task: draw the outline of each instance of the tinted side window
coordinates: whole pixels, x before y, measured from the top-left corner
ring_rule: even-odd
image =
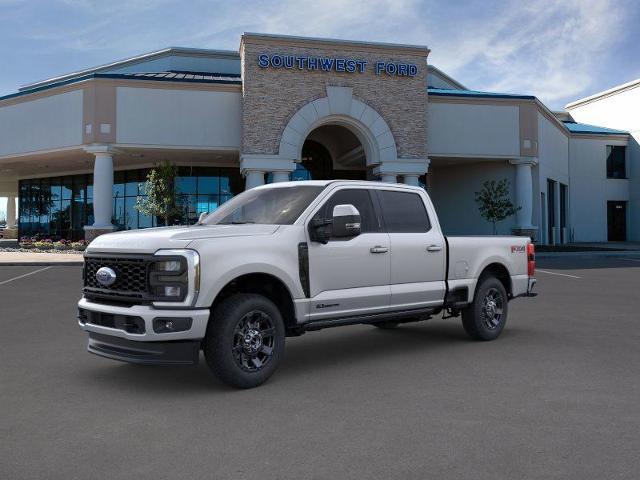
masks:
[[[326,202],[314,218],[327,219],[332,219],[333,209],[336,205],[347,204],[351,204],[357,208],[361,217],[361,233],[379,232],[381,229],[376,215],[373,206],[370,194],[368,190],[360,189],[348,189],[346,190],[340,190],[332,195]]]
[[[379,191],[385,223],[389,233],[420,233],[429,231],[431,227],[427,212],[422,199],[419,194],[395,191],[387,191],[383,190]]]

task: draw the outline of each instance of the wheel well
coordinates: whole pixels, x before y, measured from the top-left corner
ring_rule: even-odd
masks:
[[[294,328],[297,324],[293,299],[288,289],[284,283],[276,277],[269,274],[261,273],[254,273],[238,277],[228,283],[218,294],[211,307],[213,309],[224,300],[234,294],[239,293],[251,293],[263,295],[271,300],[279,310],[282,316],[287,331]]]
[[[479,279],[489,275],[496,277],[503,285],[508,295],[511,296],[512,294],[511,278],[509,273],[505,266],[499,263],[492,263],[485,268],[480,275]]]

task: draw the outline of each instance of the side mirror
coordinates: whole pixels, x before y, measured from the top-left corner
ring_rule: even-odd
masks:
[[[202,212],[199,216],[199,218],[196,224],[196,225],[200,225],[203,224],[204,219],[208,216],[208,213],[206,212]]]
[[[336,205],[333,210],[332,233],[332,237],[339,238],[345,238],[358,236],[361,232],[361,217],[359,212],[356,207],[350,204],[343,204],[341,205]]]
[[[328,219],[314,218],[309,226],[309,232],[311,241],[318,242],[323,244],[327,244],[332,235],[332,220]]]

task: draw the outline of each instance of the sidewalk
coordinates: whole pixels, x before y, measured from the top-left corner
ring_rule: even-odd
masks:
[[[79,254],[49,253],[21,252],[0,252],[0,267],[5,266],[37,266],[60,265],[83,265],[83,256]]]

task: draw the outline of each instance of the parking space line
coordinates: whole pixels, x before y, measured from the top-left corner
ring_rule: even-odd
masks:
[[[536,272],[547,273],[545,274],[555,275],[579,279],[582,277],[574,275],[560,273],[548,271],[544,270],[536,269]]]
[[[0,286],[25,277],[44,271],[49,269],[53,267],[49,266],[42,268],[16,277],[14,277],[4,281],[0,282]]]

